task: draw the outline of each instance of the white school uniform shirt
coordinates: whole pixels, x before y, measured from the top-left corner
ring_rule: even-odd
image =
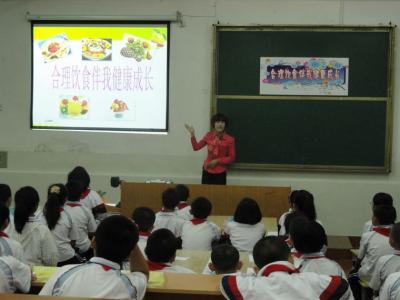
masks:
[[[388,276],[393,273],[400,272],[400,251],[395,250],[393,254],[386,255],[379,258],[377,262],[371,279],[369,285],[373,290],[378,291],[381,287],[385,281]]]
[[[63,262],[70,259],[75,256],[75,250],[71,244],[71,240],[76,241],[78,238],[78,230],[76,225],[73,221],[70,213],[63,208],[61,211],[59,220],[58,220],[56,225],[51,231],[57,246],[58,252],[58,262]],[[46,219],[43,214],[40,221],[41,223],[48,227]]]
[[[187,203],[182,201],[182,202],[179,203],[176,209],[176,211],[177,215],[185,220],[189,221],[194,218],[193,217],[190,212],[191,208]]]
[[[153,231],[154,231],[161,228],[165,228],[170,230],[176,237],[180,237],[182,233],[182,229],[183,225],[185,222],[185,220],[179,217],[176,212],[169,212],[161,211],[157,213],[156,212],[156,217]]]
[[[341,276],[342,278],[346,278],[346,274],[340,265],[334,261],[325,257],[325,256],[321,251],[316,253],[302,254],[299,260],[299,270],[301,273],[306,272],[312,272],[323,275],[336,276]]]
[[[380,257],[393,253],[394,249],[390,246],[389,241],[389,235],[391,226],[375,226],[373,231],[368,232],[363,234],[360,241],[359,255],[358,257],[361,261],[361,266],[358,272],[358,276],[363,280],[370,281],[372,275],[374,271],[376,263]],[[377,232],[380,231],[381,233]]]
[[[177,273],[181,273],[196,274],[195,272],[187,268],[180,266],[174,265],[171,263],[158,263],[147,260],[149,261],[147,261],[149,268],[150,271],[170,272]]]
[[[23,263],[15,258],[11,256],[0,256],[0,293],[14,293],[17,289],[25,293],[29,292],[31,283],[31,270],[29,266]]]
[[[83,193],[83,194],[80,200],[80,203],[84,205],[86,207],[92,212],[93,209],[98,208],[104,206],[105,209],[105,205],[101,197],[96,191],[89,188]],[[99,222],[107,217],[107,213],[99,213],[101,214],[96,214],[96,220],[99,224]]]
[[[91,243],[88,236],[88,233],[94,233],[97,227],[96,222],[92,213],[87,207],[78,202],[67,201],[64,207],[65,211],[71,216],[73,222],[76,226],[77,230],[77,234],[76,245],[75,245],[79,250],[82,253],[86,252],[90,247]]]
[[[139,232],[139,235],[138,246],[142,252],[143,255],[145,255],[145,251],[144,251],[146,247],[148,238],[150,235],[150,233],[144,232]]]
[[[25,262],[25,259],[23,250],[22,245],[18,242],[9,238],[9,236],[5,233],[4,232],[0,232],[0,256],[12,256],[22,262]]]
[[[388,276],[383,285],[380,291],[379,296],[379,300],[400,300],[400,272],[396,272]]]
[[[341,299],[341,300],[354,299],[348,284],[346,280],[339,276],[331,276],[321,275],[314,273],[297,273],[297,269],[291,264],[285,261],[277,261],[263,267],[256,276],[223,276],[220,287],[222,293],[225,298],[231,300],[238,299],[255,300],[259,299],[280,300],[294,300]]]
[[[221,234],[221,230],[215,223],[200,219],[195,218],[190,221],[186,221],[183,226],[182,233],[182,250],[205,250],[210,251],[212,242],[220,239]]]
[[[284,225],[287,215],[293,212],[293,209],[289,209],[289,211],[282,214],[278,221],[278,225],[280,226],[278,234],[279,236],[283,236],[286,235],[285,225]]]
[[[87,297],[96,298],[119,299],[142,299],[145,295],[147,279],[144,273],[136,272],[122,275],[119,264],[99,257],[92,257],[88,263],[77,265],[67,265],[60,268],[55,275],[50,278],[38,295],[48,295],[70,297]]]
[[[239,251],[245,251],[252,252],[253,248],[257,241],[264,237],[266,233],[265,226],[264,224],[260,222],[254,225],[239,223],[232,220],[227,220],[224,225],[224,232],[229,235],[232,245]]]
[[[23,229],[21,233],[18,233],[14,227],[12,232],[10,234],[10,238],[20,242],[23,248],[26,261],[29,265],[37,265],[54,266],[57,264],[58,254],[57,246],[51,233],[47,226],[39,223],[36,216],[31,216],[28,220]]]
[[[364,224],[362,234],[364,234],[365,233],[373,230],[372,220],[369,220]]]

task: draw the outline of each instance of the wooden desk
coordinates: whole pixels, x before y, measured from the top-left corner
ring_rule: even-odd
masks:
[[[274,217],[266,217],[262,218],[262,224],[263,222],[268,233],[273,233],[278,231],[277,226],[277,219]],[[224,222],[229,218],[232,216],[221,216],[213,215],[208,217],[208,220],[215,223],[217,225],[223,230],[224,226]]]
[[[291,189],[290,187],[276,187],[254,186],[219,185],[186,184],[190,191],[190,195],[189,203],[198,196],[202,196],[206,197],[212,202],[213,206],[212,215],[232,215],[237,205],[242,198],[247,197],[251,197],[257,201],[264,217],[273,217],[278,218],[282,214],[288,210],[288,199]],[[121,213],[129,218],[136,207],[143,206],[149,207],[155,211],[159,211],[161,207],[161,196],[163,191],[168,188],[176,186],[174,184],[154,183],[137,183],[123,182],[121,185]]]
[[[0,300],[93,300],[93,298],[72,297],[68,297],[50,296],[42,296],[27,294],[0,294]],[[98,298],[96,299],[103,300],[107,300],[103,298]]]

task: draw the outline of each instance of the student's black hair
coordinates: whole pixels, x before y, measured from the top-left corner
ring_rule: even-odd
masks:
[[[303,212],[310,221],[315,221],[317,217],[315,208],[314,203],[314,199],[313,195],[309,192],[305,190],[299,190],[296,194],[294,198],[295,209],[299,211]]]
[[[80,200],[80,198],[85,189],[84,188],[83,184],[79,181],[73,180],[67,182],[66,186],[68,193],[68,200],[74,202],[79,202]]]
[[[5,205],[2,203],[0,203],[0,228],[4,227],[5,223],[10,220],[9,213],[9,208]],[[0,254],[1,256],[1,252]]]
[[[298,211],[294,211],[288,214],[287,215],[284,222],[284,226],[286,234],[287,235],[289,234],[291,222],[296,218],[299,217],[306,217],[303,212]]]
[[[212,210],[212,205],[210,201],[207,198],[203,197],[197,197],[191,204],[191,214],[196,218],[202,219],[206,219],[210,214]]]
[[[129,255],[138,242],[139,235],[137,227],[131,220],[124,216],[120,215],[114,215],[106,218],[100,223],[95,233],[96,248],[95,250],[96,256],[112,261],[121,265],[122,263]]]
[[[386,205],[393,206],[393,199],[391,195],[387,193],[381,192],[377,193],[373,196],[373,206],[382,205]]]
[[[154,225],[155,219],[155,214],[153,210],[147,207],[139,207],[134,210],[132,214],[132,218],[137,225],[140,232],[141,231],[146,232],[151,230],[153,225]]]
[[[379,222],[379,225],[390,225],[395,223],[397,216],[396,210],[393,206],[387,205],[378,205],[373,208],[373,214]]]
[[[291,239],[296,250],[302,253],[307,254],[311,253],[320,252],[323,247],[326,243],[327,239],[326,233],[323,227],[319,223],[314,221],[310,221],[305,217],[298,217],[293,219],[291,223],[289,231]]]
[[[268,236],[259,240],[255,245],[253,249],[253,255],[256,266],[260,269],[266,265],[276,261],[287,261],[290,253],[290,250],[283,238],[275,236]]]
[[[21,188],[16,192],[14,197],[15,201],[15,205],[14,220],[15,228],[18,233],[22,233],[22,231],[29,218],[36,210],[38,206],[39,202],[39,195],[37,190],[30,186],[26,186]]]
[[[234,221],[239,223],[252,225],[256,224],[260,222],[262,218],[262,215],[259,207],[256,201],[250,198],[244,197],[239,203],[236,208],[234,215]]]
[[[67,194],[67,190],[64,184],[59,183],[57,184],[53,184],[49,186],[47,195],[47,200],[43,209],[43,214],[47,222],[48,228],[51,230],[53,230],[57,223],[61,215],[61,210],[66,200]]]
[[[187,202],[186,201],[188,200],[190,192],[189,193],[189,189],[186,185],[182,184],[179,184],[175,186],[175,190],[177,191],[179,201]]]
[[[162,203],[164,208],[169,209],[173,209],[177,206],[179,202],[178,195],[177,191],[173,188],[167,188],[162,194]]]
[[[68,182],[71,181],[80,181],[83,185],[85,191],[89,186],[90,184],[90,178],[89,174],[84,167],[80,166],[76,166],[68,175]]]
[[[215,123],[220,121],[225,123],[225,128],[228,128],[229,123],[229,119],[224,114],[220,113],[215,113],[211,118],[211,122],[210,120],[211,126],[213,129],[215,124]]]
[[[175,255],[178,247],[178,241],[174,234],[170,230],[163,228],[156,230],[148,237],[147,244],[145,249],[145,253],[150,261],[158,263],[166,263],[170,262]]]
[[[298,193],[299,193],[299,190],[294,190],[290,193],[289,198],[289,204],[294,204]]]
[[[211,261],[218,273],[222,273],[235,272],[240,257],[239,253],[237,249],[231,245],[227,244],[221,244],[213,247],[211,254]]]
[[[6,204],[8,200],[11,196],[11,190],[9,186],[10,185],[4,184],[0,184],[0,203]]]
[[[395,245],[393,245],[396,250],[400,250],[400,223],[395,223],[391,229],[391,231],[390,235],[392,240],[393,240],[394,244]]]

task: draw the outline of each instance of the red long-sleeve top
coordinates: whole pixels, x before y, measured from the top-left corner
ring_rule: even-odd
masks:
[[[191,139],[192,146],[194,151],[200,150],[207,145],[208,154],[205,160],[203,165],[205,170],[210,173],[217,174],[225,172],[228,164],[232,163],[235,159],[235,141],[233,137],[225,133],[223,133],[222,139],[219,139],[214,131],[206,133],[204,137],[198,142],[194,136]],[[208,165],[209,162],[214,159],[218,159],[218,164],[213,168],[209,168]]]

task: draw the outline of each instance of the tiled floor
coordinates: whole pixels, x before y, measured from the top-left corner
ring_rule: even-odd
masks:
[[[328,250],[326,254],[327,257],[334,260],[339,263],[347,274],[352,268],[352,257],[350,249],[358,249],[360,237],[356,237],[332,236],[328,236]]]

